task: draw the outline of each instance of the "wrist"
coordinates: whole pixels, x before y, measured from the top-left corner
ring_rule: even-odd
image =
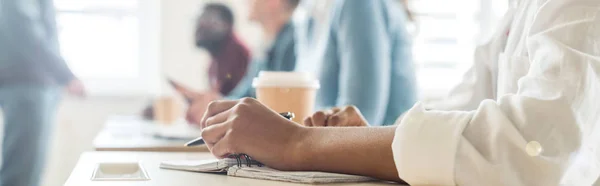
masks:
[[[315,141],[320,140],[315,138],[318,136],[316,135],[318,128],[306,127],[302,126],[298,126],[297,130],[291,137],[288,153],[288,157],[290,157],[290,168],[297,171],[307,170],[309,169],[308,165],[310,165],[312,157],[316,156],[315,155],[315,151],[312,149],[315,145]]]

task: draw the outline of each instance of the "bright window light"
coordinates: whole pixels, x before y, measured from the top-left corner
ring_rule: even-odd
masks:
[[[60,0],[55,2],[57,9],[57,19],[59,30],[59,38],[61,45],[61,51],[63,56],[71,68],[78,77],[84,79],[106,79],[135,78],[139,76],[140,65],[139,60],[139,30],[136,0]]]
[[[91,96],[128,96],[151,95],[158,91],[160,54],[160,0],[55,0],[55,5],[57,12],[57,21],[61,53],[72,70],[84,83]]]

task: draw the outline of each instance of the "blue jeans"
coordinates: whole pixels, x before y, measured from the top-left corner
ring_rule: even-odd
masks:
[[[57,105],[59,103],[61,91],[59,87],[44,85],[32,85],[21,84],[19,85],[9,85],[0,87],[0,106],[4,115],[4,133],[2,147],[2,155],[0,173],[0,186],[38,186],[40,182],[46,162],[47,152],[47,148],[49,145],[50,135],[55,117]]]

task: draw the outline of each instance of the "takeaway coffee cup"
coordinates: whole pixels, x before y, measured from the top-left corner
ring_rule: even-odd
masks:
[[[319,81],[313,76],[308,73],[298,72],[276,72],[264,71],[259,73],[258,77],[254,79],[253,86],[256,90],[256,95],[258,100],[273,110],[280,113],[285,112],[293,112],[295,115],[294,122],[301,123],[304,118],[310,116],[314,111],[317,91],[320,87]]]

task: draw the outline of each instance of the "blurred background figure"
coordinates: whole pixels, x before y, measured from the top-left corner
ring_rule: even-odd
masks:
[[[268,46],[266,51],[261,51],[267,54],[262,57],[256,57],[247,75],[239,86],[235,89],[233,93],[227,96],[228,98],[235,99],[243,97],[254,97],[254,90],[251,85],[253,78],[257,76],[260,71],[291,71],[295,70],[296,64],[296,53],[295,30],[292,21],[292,17],[298,5],[300,0],[249,0],[249,20],[258,23],[262,29],[264,38],[262,42],[264,46]]]
[[[198,120],[193,118],[198,116],[192,113],[203,113],[205,108],[210,102],[224,97],[228,99],[238,99],[244,97],[254,97],[254,90],[252,87],[252,79],[257,76],[260,71],[294,71],[296,63],[295,33],[291,18],[295,10],[299,3],[299,0],[250,0],[249,5],[250,12],[249,17],[250,20],[258,23],[262,29],[264,38],[263,45],[270,46],[265,52],[266,54],[264,59],[256,57],[248,70],[247,74],[235,88],[228,94],[205,94],[199,95],[194,98],[194,102],[188,111],[188,121],[193,122]]]
[[[297,63],[305,70],[316,72],[320,79],[321,85],[317,98],[317,106],[319,110],[348,105],[356,105],[363,113],[367,121],[374,125],[393,124],[396,118],[411,107],[417,101],[417,90],[415,78],[415,67],[412,60],[411,39],[406,27],[407,19],[407,14],[402,2],[395,0],[336,0],[331,3],[331,12],[328,19],[329,21],[320,33],[313,33],[314,21],[310,18],[301,18],[298,22],[298,41],[302,58],[308,59]],[[303,0],[307,3],[317,3],[313,0]],[[311,16],[311,12],[304,15]]]
[[[0,107],[4,114],[4,130],[0,176],[0,186],[38,186],[43,171],[53,123],[55,119],[56,110],[64,87],[71,93],[80,96],[84,96],[85,92],[82,84],[72,73],[59,53],[59,49],[53,4],[53,0],[1,0],[0,7]]]
[[[196,92],[174,82],[170,82],[178,92],[182,94],[189,101],[206,102],[218,99],[225,95],[229,95],[246,74],[251,58],[250,51],[244,42],[242,42],[233,30],[235,21],[234,15],[231,9],[225,5],[220,3],[210,3],[205,5],[200,15],[197,20],[194,34],[195,44],[198,48],[206,50],[209,53],[212,60],[208,69],[209,90],[205,92]],[[150,106],[145,109],[143,114],[146,119],[153,119],[154,109]]]
[[[205,5],[202,15],[198,18],[195,35],[196,46],[200,48],[205,49],[209,52],[213,60],[210,65],[209,70],[209,81],[213,92],[220,95],[228,95],[237,85],[246,73],[247,68],[250,61],[250,52],[246,46],[236,35],[233,31],[234,21],[234,14],[226,5],[215,3]]]

